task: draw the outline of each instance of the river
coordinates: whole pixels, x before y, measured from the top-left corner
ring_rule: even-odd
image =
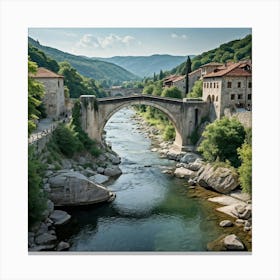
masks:
[[[111,204],[102,204],[92,207],[73,209],[69,211],[72,216],[71,222],[64,230],[64,239],[71,244],[70,251],[87,251],[98,252],[102,251],[121,252],[141,252],[158,251],[179,252],[206,251],[206,244],[221,235],[222,231],[213,215],[213,210],[208,202],[199,198],[194,198],[189,195],[188,188],[184,180],[162,173],[164,169],[173,167],[176,162],[160,158],[159,154],[151,152],[151,141],[142,134],[137,128],[137,124],[132,118],[134,111],[127,108],[116,113],[110,120],[105,128],[107,141],[112,143],[112,149],[118,153],[122,160],[120,167],[124,173],[107,187],[116,193],[116,198]]]

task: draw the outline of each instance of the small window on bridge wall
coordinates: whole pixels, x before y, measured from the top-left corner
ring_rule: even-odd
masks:
[[[199,126],[198,125],[198,108],[196,108],[195,111],[195,127]]]

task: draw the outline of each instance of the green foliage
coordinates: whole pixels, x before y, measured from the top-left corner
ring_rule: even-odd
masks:
[[[38,159],[34,151],[33,147],[29,146],[28,151],[28,216],[29,228],[35,223],[41,220],[43,211],[46,209],[46,197],[42,189],[43,182],[42,180],[45,170],[45,168]]]
[[[176,135],[175,129],[173,125],[166,125],[166,126],[163,133],[163,139],[166,141],[174,140],[175,138],[175,133]]]
[[[44,95],[44,89],[43,85],[31,77],[31,75],[36,73],[37,71],[37,67],[36,63],[32,62],[33,61],[28,60],[28,134],[29,136],[36,127],[36,122],[39,118],[41,115],[40,109],[43,113],[43,108],[41,104],[42,103],[42,99]]]
[[[198,98],[202,97],[202,84],[203,84],[202,80],[197,80],[194,84],[193,89],[192,87],[190,94],[189,92],[188,97],[193,98]]]
[[[153,93],[154,89],[154,85],[150,84],[152,85],[149,85],[145,86],[143,90],[143,94],[150,94],[151,95]]]
[[[58,147],[62,153],[63,154],[68,157],[72,157],[76,152],[80,152],[81,151],[83,147],[81,142],[80,142],[76,132],[68,125],[63,124],[59,124],[58,126],[53,133],[53,137]]]
[[[94,95],[98,97],[102,97],[107,96],[106,92],[98,85],[96,84],[94,80],[90,78],[86,78],[79,74],[76,69],[75,69],[67,62],[62,62],[58,65],[60,66],[59,74],[60,74],[64,76],[64,83],[67,88],[68,88],[70,97],[73,98],[77,98],[81,95]]]
[[[178,88],[173,86],[174,87],[166,88],[162,91],[162,92],[161,96],[164,97],[178,98],[181,99],[182,97],[182,93]]]
[[[190,140],[192,145],[196,145],[196,144],[198,141],[200,137],[199,132],[198,134],[198,129],[193,129],[195,130],[191,133],[190,138]]]
[[[198,69],[201,65],[206,64],[210,62],[217,62],[224,63],[228,61],[237,61],[247,59],[251,59],[252,55],[252,35],[248,35],[242,39],[238,40],[231,41],[227,43],[221,45],[217,48],[203,53],[197,56],[192,59],[192,71]],[[183,63],[178,66],[170,71],[171,74],[180,74],[185,73],[186,64]]]
[[[234,167],[240,166],[240,159],[238,158],[237,149],[241,146],[244,141],[245,137],[245,130],[241,123],[235,118],[231,119],[231,120],[225,117],[208,125],[202,135],[204,139],[197,150],[202,153],[204,158],[209,161],[212,162],[217,160],[222,161],[228,160]]]
[[[43,51],[39,50],[35,47],[30,44],[28,44],[28,54],[31,60],[36,63],[39,67],[43,67],[48,69],[52,71],[57,73],[59,70],[59,66],[57,62],[49,57],[47,57]]]
[[[240,184],[242,188],[243,191],[251,194],[252,190],[252,147],[249,143],[244,143],[241,148],[238,148],[238,154],[241,161],[241,165],[238,169],[239,175]]]

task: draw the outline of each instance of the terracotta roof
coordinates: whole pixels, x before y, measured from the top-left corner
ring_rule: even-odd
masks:
[[[224,65],[221,63],[215,62],[211,62],[200,66],[200,68],[207,66],[220,66]]]
[[[222,67],[213,71],[214,72],[209,73],[204,76],[204,78],[212,77],[231,76],[252,76],[251,71],[246,70],[242,68],[240,68],[249,64],[242,63],[238,62],[240,63],[233,63],[231,64],[227,67]]]
[[[185,79],[185,75],[182,75],[177,77],[172,81],[175,82]]]
[[[32,77],[37,78],[63,78],[64,76],[57,74],[45,68],[41,67],[39,67],[36,74],[35,75],[31,75]]]
[[[197,72],[201,72],[201,69],[199,68],[193,71],[188,74],[190,76],[196,74]]]

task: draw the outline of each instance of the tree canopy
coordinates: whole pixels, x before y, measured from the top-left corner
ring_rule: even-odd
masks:
[[[203,84],[202,80],[197,80],[194,84],[194,85],[191,90],[191,91],[188,95],[188,97],[193,98],[198,98],[202,97],[202,92],[203,94],[202,88],[202,84]]]
[[[44,93],[44,89],[43,85],[31,77],[31,75],[36,73],[37,71],[37,64],[29,60],[28,61],[28,135],[30,135],[33,130],[35,130],[36,126],[36,122],[39,118],[41,116],[40,107]]]
[[[178,98],[181,99],[182,97],[182,93],[178,88],[173,86],[174,87],[166,88],[162,91],[162,92],[161,96],[164,97]]]
[[[238,120],[234,118],[231,119],[224,117],[223,118],[212,123],[208,125],[202,135],[204,139],[199,146],[198,151],[202,153],[203,157],[207,160],[211,162],[218,160],[224,162],[228,160],[234,167],[240,166],[241,162],[238,156],[237,149],[243,144],[245,137],[245,130],[242,124]]]

